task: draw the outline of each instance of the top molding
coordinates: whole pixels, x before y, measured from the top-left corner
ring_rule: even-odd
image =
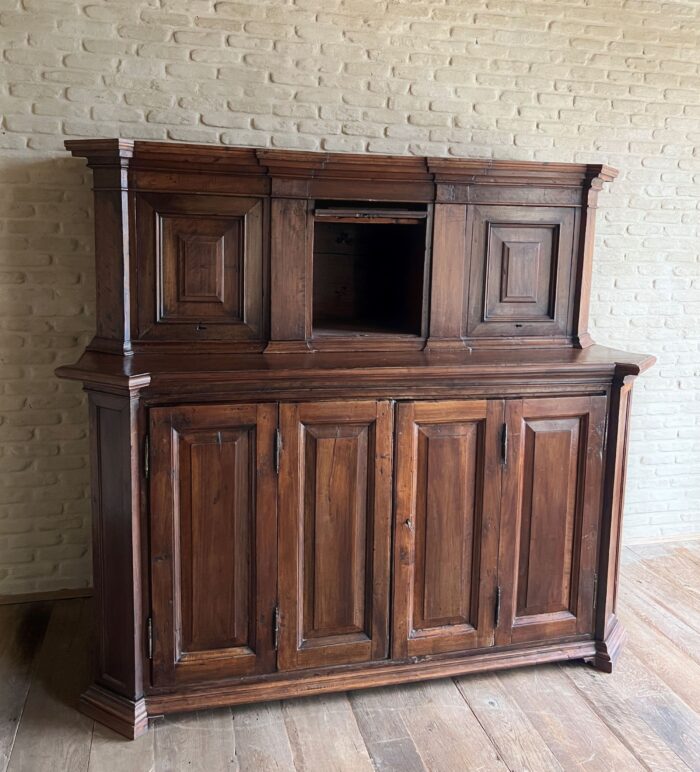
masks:
[[[335,179],[413,183],[462,184],[519,184],[526,181],[544,187],[580,187],[614,180],[618,173],[615,168],[605,165],[434,157],[290,151],[182,143],[136,141],[116,139],[68,140],[64,145],[74,156],[86,158],[90,167],[109,166],[127,166],[134,169],[171,169],[295,179]]]

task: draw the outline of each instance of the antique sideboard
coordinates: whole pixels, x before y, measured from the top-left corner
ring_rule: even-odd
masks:
[[[314,153],[101,139],[65,142],[72,155],[86,158],[94,176],[97,307],[96,335],[77,364],[58,368],[58,376],[83,381],[90,404],[97,672],[81,703],[84,712],[131,738],[146,730],[149,715],[365,687],[566,659],[581,659],[610,672],[625,636],[615,613],[631,385],[655,360],[595,345],[587,331],[597,195],[617,171],[601,165]]]

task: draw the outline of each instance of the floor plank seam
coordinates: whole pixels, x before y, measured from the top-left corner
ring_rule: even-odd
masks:
[[[594,701],[591,700],[587,693],[580,688],[576,682],[570,675],[564,663],[559,663],[558,667],[580,695],[589,706],[592,711],[608,729],[627,749],[643,768],[650,769],[644,759],[639,756],[634,747],[628,740],[624,732],[619,732],[620,728],[616,722],[609,722],[599,711]],[[683,766],[690,769],[684,760],[677,754],[675,750],[666,744],[666,748],[674,755]],[[641,720],[653,733],[654,729],[644,717],[640,716]],[[610,677],[610,674],[599,674],[605,678]]]
[[[502,754],[495,741],[482,722],[472,707],[455,678],[450,678],[458,692],[486,736],[489,740],[495,752],[498,759],[509,772],[517,772],[510,768],[502,756]]]

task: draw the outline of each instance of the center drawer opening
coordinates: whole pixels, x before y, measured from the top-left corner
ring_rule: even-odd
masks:
[[[313,259],[313,335],[365,336],[388,335],[420,336],[422,332],[426,235],[428,213],[425,205],[363,204],[359,206],[328,202],[317,205],[314,214]]]

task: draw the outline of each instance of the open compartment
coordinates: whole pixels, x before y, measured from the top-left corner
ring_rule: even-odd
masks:
[[[359,206],[328,202],[317,205],[314,214],[313,263],[313,335],[362,336],[381,336],[388,335],[421,336],[424,331],[424,299],[428,212],[424,205],[363,204]]]

